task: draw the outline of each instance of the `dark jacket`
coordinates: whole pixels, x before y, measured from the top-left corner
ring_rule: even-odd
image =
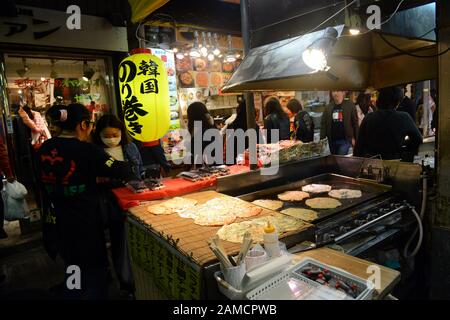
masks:
[[[307,111],[300,111],[294,118],[295,135],[297,140],[299,140],[305,143],[314,141],[314,124],[313,120]]]
[[[136,145],[132,142],[130,142],[122,147],[125,158],[125,159],[129,164],[133,172],[136,176],[136,177],[140,177],[143,170],[143,163],[140,152]]]
[[[271,130],[276,129],[280,130],[279,131],[279,140],[289,140],[290,138],[290,120],[287,116],[285,117],[281,117],[277,114],[276,113],[272,113],[267,116],[264,120],[264,127],[267,131],[267,143],[271,143]]]
[[[397,111],[400,111],[408,113],[415,122],[416,118],[417,107],[416,104],[408,97],[406,95],[400,104],[397,109]]]
[[[356,108],[354,104],[346,100],[344,100],[342,104],[343,114],[343,119],[346,138],[350,142],[358,136],[358,130],[359,130],[357,113]],[[321,139],[328,138],[329,142],[333,141],[332,133],[332,111],[335,106],[335,102],[332,100],[330,104],[326,106],[324,111],[322,115],[321,124],[321,133],[320,135]]]
[[[361,125],[358,139],[354,151],[354,156],[365,157],[370,157],[378,155],[387,160],[398,159],[408,160],[404,158],[406,154],[415,154],[419,146],[422,142],[422,137],[414,122],[407,113],[393,110],[380,110],[369,114],[365,117]],[[404,138],[408,136],[408,141]],[[409,161],[412,159],[409,156]]]

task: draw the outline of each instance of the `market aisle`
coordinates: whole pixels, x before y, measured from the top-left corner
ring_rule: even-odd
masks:
[[[11,253],[0,249],[0,273],[6,274],[6,281],[0,285],[0,300],[9,299],[39,299],[43,300],[52,299],[58,299],[58,286],[62,281],[63,268],[64,268],[61,258],[54,261],[50,259],[41,244],[37,244],[29,248],[19,248]],[[109,289],[109,298],[115,300],[127,300],[131,298],[128,295],[118,289],[119,285],[116,279],[112,279]]]

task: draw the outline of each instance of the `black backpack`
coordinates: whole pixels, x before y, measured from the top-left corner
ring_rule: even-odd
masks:
[[[296,139],[306,143],[307,142],[312,142],[314,139],[314,123],[312,118],[307,111],[301,111],[295,116],[294,120],[294,124],[296,129],[295,135]]]

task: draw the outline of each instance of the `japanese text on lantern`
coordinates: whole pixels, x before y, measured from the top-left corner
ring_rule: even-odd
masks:
[[[143,141],[151,141],[161,138],[166,132],[168,128],[170,119],[168,105],[168,83],[166,73],[161,61],[156,57],[150,54],[135,54],[123,60],[119,67],[119,77],[121,97],[121,101],[124,119],[128,131],[135,139]]]

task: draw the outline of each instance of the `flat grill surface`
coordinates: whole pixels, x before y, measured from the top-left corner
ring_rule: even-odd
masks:
[[[379,197],[385,195],[391,191],[390,186],[355,178],[348,177],[331,173],[327,173],[285,185],[271,188],[248,194],[239,196],[239,198],[250,202],[255,200],[262,199],[279,200],[277,195],[286,191],[301,191],[301,187],[310,184],[323,184],[330,185],[333,189],[356,189],[362,191],[362,197],[353,199],[337,199],[343,204],[339,207],[334,209],[312,209],[305,204],[305,200],[320,197],[329,197],[327,193],[320,193],[316,194],[310,193],[310,197],[301,201],[283,201],[283,207],[276,211],[281,211],[288,208],[301,208],[314,210],[318,213],[318,217],[313,223],[319,222],[331,216],[348,210]]]

